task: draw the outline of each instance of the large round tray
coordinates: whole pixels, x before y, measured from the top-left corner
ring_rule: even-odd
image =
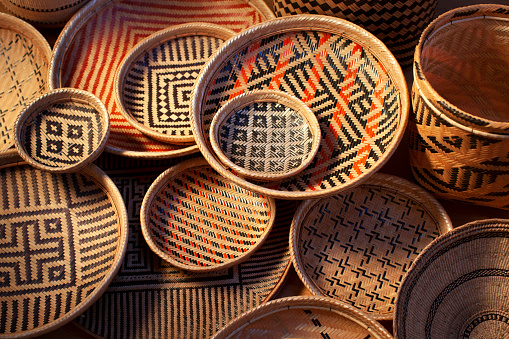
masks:
[[[50,68],[50,88],[69,87],[84,89],[96,95],[106,106],[110,115],[111,131],[105,151],[132,157],[157,158],[177,157],[198,151],[196,145],[186,146],[167,144],[147,137],[130,125],[120,113],[114,98],[114,75],[120,63],[130,50],[134,46],[142,39],[158,31],[177,24],[193,22],[207,22],[214,23],[238,32],[252,25],[275,17],[262,0],[245,1],[241,0],[229,0],[225,1],[215,0],[171,1],[155,0],[134,2],[126,0],[117,1],[109,0],[95,0],[83,7],[68,23],[60,35],[54,47],[54,55]]]

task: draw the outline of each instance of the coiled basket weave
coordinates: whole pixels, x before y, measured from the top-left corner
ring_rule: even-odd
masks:
[[[453,199],[500,208],[509,208],[509,170],[507,166],[509,143],[509,6],[497,5],[477,5],[451,10],[438,18],[425,30],[416,50],[414,68],[414,83],[412,93],[414,112],[409,126],[410,144],[410,162],[414,179],[421,185],[442,198]]]

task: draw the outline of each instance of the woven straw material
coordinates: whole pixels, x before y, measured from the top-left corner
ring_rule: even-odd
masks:
[[[64,26],[67,21],[84,5],[89,1],[87,0],[0,0],[0,1],[12,14],[37,26],[50,27],[57,27]]]
[[[115,275],[122,261],[127,246],[127,213],[122,199],[117,189],[108,177],[93,164],[78,173],[66,174],[55,174],[35,169],[25,164],[16,164],[16,158],[1,157],[3,166],[0,170],[0,194],[2,207],[0,213],[0,282],[0,337],[22,337],[39,335],[51,331],[75,318],[97,300]]]
[[[299,276],[309,290],[315,295],[329,297],[350,304],[360,310],[378,319],[393,319],[394,302],[401,280],[408,270],[412,262],[423,249],[436,238],[452,229],[451,221],[442,206],[429,194],[418,186],[398,177],[382,174],[374,174],[369,181],[355,188],[327,198],[303,203],[296,212],[290,235],[292,261]]]
[[[509,220],[492,219],[472,222],[456,229],[444,236],[437,239],[419,255],[402,283],[396,302],[396,309],[394,327],[397,337],[401,339],[440,338],[493,338],[500,339],[509,337],[509,255]]]
[[[195,138],[202,154],[219,173],[247,189],[266,195],[284,199],[314,198],[335,193],[367,178],[386,162],[401,140],[407,120],[409,107],[407,87],[400,66],[384,45],[370,33],[342,19],[322,16],[302,15],[271,20],[244,31],[228,41],[211,59],[199,76],[192,104],[192,121]],[[261,185],[239,178],[223,167],[214,156],[209,140],[210,124],[218,109],[228,101],[244,92],[263,89],[280,90],[298,97],[308,105],[319,121],[321,130],[320,148],[312,163],[298,175],[280,182]]]
[[[214,336],[214,339],[239,338],[328,338],[363,339],[367,338],[388,339],[393,338],[385,329],[373,320],[348,305],[330,299],[314,297],[288,297],[275,300],[260,306],[242,315],[229,324]]]
[[[109,118],[106,108],[94,95],[81,90],[64,88],[51,91],[39,97],[25,108],[17,120],[15,135],[15,146],[22,157],[31,165],[41,169],[53,172],[76,172],[83,168],[97,158],[104,149],[109,133]]]
[[[480,131],[499,134],[509,134],[509,6],[497,5],[476,5],[452,10],[442,15],[430,24],[423,34],[415,53],[414,77],[418,86],[435,110],[464,126]]]
[[[119,1],[107,0],[93,0],[88,4],[66,25],[54,47],[55,54],[50,67],[50,88],[67,87],[80,88],[97,95],[106,106],[110,115],[111,133],[106,147],[107,151],[132,157],[159,158],[175,157],[197,152],[196,145],[187,146],[167,144],[147,137],[130,125],[123,117],[115,101],[114,88],[115,72],[125,56],[140,40],[160,30],[174,25],[193,22],[206,22],[218,24],[233,31],[238,32],[250,26],[275,17],[262,0],[247,1],[241,0],[221,0],[167,1],[161,0],[139,1],[123,0]],[[98,65],[97,60],[102,60]]]
[[[381,1],[365,0],[319,0],[315,1],[293,0],[274,0],[274,10],[277,17],[300,14],[316,14],[333,16],[346,19],[364,28],[382,40],[394,54],[400,63],[405,66],[409,66],[412,61],[416,45],[422,32],[432,20],[438,0],[385,0]]]
[[[121,113],[128,122],[140,131],[148,136],[164,142],[181,144],[194,142],[189,116],[189,109],[190,97],[197,76],[212,53],[226,40],[233,36],[234,32],[217,25],[202,23],[194,23],[174,26],[151,35],[135,46],[121,63],[115,77],[115,86],[116,101]]]
[[[253,91],[241,95],[233,99],[223,106],[214,117],[210,129],[210,137],[211,145],[216,154],[221,161],[240,175],[254,179],[265,181],[280,180],[299,173],[312,161],[318,150],[321,137],[320,127],[315,115],[302,101],[283,92],[275,91]]]
[[[47,82],[48,70],[51,58],[51,49],[47,41],[37,30],[27,23],[8,14],[0,13],[0,63],[2,67],[0,71],[0,151],[4,151],[14,145],[14,129],[16,120],[25,105],[47,90]]]
[[[203,158],[181,163],[167,170],[158,177],[147,192],[141,208],[141,221],[143,236],[153,251],[165,260],[180,268],[195,271],[209,271],[225,269],[246,260],[265,240],[273,225],[275,214],[275,200],[245,190],[238,186],[229,182],[215,172]]]
[[[77,320],[80,325],[99,336],[110,338],[209,338],[221,328],[240,314],[258,306],[276,292],[291,264],[288,246],[288,234],[296,202],[281,201],[277,203],[277,216],[270,235],[261,247],[247,260],[226,270],[215,272],[193,272],[182,270],[163,260],[149,249],[142,235],[140,220],[139,207],[149,187],[162,170],[176,164],[181,159],[156,163],[151,162],[149,167],[137,159],[131,159],[104,153],[97,161],[109,174],[117,185],[128,205],[130,233],[127,255],[115,279],[103,296]]]

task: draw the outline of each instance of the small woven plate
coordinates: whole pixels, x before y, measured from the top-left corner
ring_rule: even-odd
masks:
[[[189,115],[190,97],[196,78],[208,59],[222,43],[234,35],[233,31],[214,24],[202,23],[191,23],[171,27],[153,34],[138,43],[123,60],[118,69],[115,78],[115,88],[116,100],[120,111],[128,122],[144,134],[160,141],[177,144],[194,143]]]
[[[457,228],[434,241],[418,256],[402,283],[396,302],[394,328],[398,339],[442,338],[491,338],[498,339],[509,338],[509,220],[492,219],[476,221]]]
[[[32,166],[55,173],[76,172],[83,168],[97,158],[104,149],[109,133],[109,118],[105,107],[99,99],[90,93],[77,89],[63,88],[61,89],[53,90],[38,98],[25,108],[16,122],[15,145],[20,155]]]
[[[414,260],[424,247],[441,235],[453,229],[450,220],[442,206],[427,192],[411,182],[394,176],[376,173],[370,180],[352,189],[321,200],[307,201],[300,205],[295,215],[290,234],[292,260],[299,276],[306,286],[314,295],[325,296],[350,304],[377,319],[392,319],[395,300],[400,282]]]
[[[20,162],[20,157],[11,153],[10,157],[0,155],[0,315],[0,337],[22,337],[35,336],[54,330],[81,314],[99,298],[110,283],[121,265],[126,250],[128,233],[127,214],[124,202],[117,188],[105,173],[92,164],[78,173],[58,174],[42,171]]]
[[[213,271],[227,268],[246,260],[266,239],[273,225],[275,214],[275,200],[248,191],[230,182],[216,173],[203,158],[183,162],[167,170],[156,179],[146,194],[141,209],[141,222],[143,235],[151,249],[163,259],[180,268],[193,271]]]
[[[222,107],[213,118],[210,129],[210,136],[211,146],[220,160],[227,166],[235,171],[238,175],[257,180],[266,181],[280,180],[295,175],[307,167],[317,153],[321,138],[320,126],[314,114],[304,102],[288,94],[278,91],[265,90],[245,93],[231,100]]]
[[[271,301],[243,314],[230,323],[215,335],[213,339],[240,338],[340,338],[364,339],[368,338],[379,339],[392,339],[391,335],[377,322],[350,306],[327,298],[311,297],[288,297]]]
[[[0,62],[1,66],[0,87],[0,152],[14,146],[14,129],[17,117],[26,105],[47,90],[47,80],[52,51],[47,41],[34,27],[22,20],[0,12]]]

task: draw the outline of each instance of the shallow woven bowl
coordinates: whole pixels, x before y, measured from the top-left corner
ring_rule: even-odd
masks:
[[[0,121],[0,151],[4,151],[14,145],[14,129],[17,117],[28,103],[46,91],[48,87],[47,80],[49,66],[51,58],[51,48],[42,34],[29,24],[22,20],[7,14],[0,13],[0,61],[2,74],[0,84],[0,113],[2,117]]]
[[[20,155],[31,165],[40,169],[56,173],[73,172],[79,171],[98,157],[104,149],[109,133],[109,118],[106,108],[99,99],[92,94],[78,89],[64,88],[53,90],[38,98],[25,108],[16,122],[15,145]]]
[[[302,15],[275,19],[252,27],[230,39],[212,57],[199,76],[192,102],[192,122],[195,139],[201,152],[214,169],[240,186],[264,195],[285,199],[298,199],[315,198],[333,194],[363,181],[380,168],[392,154],[402,138],[407,121],[409,106],[406,83],[399,64],[383,43],[367,31],[342,19],[323,16]],[[320,123],[321,139],[318,152],[309,166],[297,175],[280,181],[263,184],[251,182],[236,175],[224,167],[215,155],[209,140],[210,124],[217,111],[230,100],[245,92],[262,89],[279,90],[294,95],[310,107]]]
[[[141,209],[141,225],[144,237],[151,249],[163,259],[180,268],[192,271],[212,271],[224,269],[242,262],[261,246],[267,237],[273,225],[276,211],[274,200],[246,190],[230,182],[215,172],[203,158],[185,161],[163,172],[154,182],[145,195]]]
[[[157,32],[144,39],[133,48],[122,61],[115,76],[115,96],[120,112],[129,123],[144,134],[160,141],[177,144],[188,144],[194,142],[189,116],[190,95],[196,79],[201,69],[209,58],[222,43],[234,35],[233,31],[217,25],[205,23],[191,23],[174,26]]]
[[[237,338],[355,338],[362,339],[366,338],[387,339],[393,338],[382,326],[372,319],[350,306],[327,298],[311,297],[288,297],[271,301],[243,314],[228,324],[212,338],[216,339]]]
[[[413,261],[422,250],[436,238],[452,229],[451,221],[442,206],[428,193],[417,185],[395,176],[376,173],[368,181],[352,189],[326,198],[302,203],[296,211],[290,233],[291,254],[297,273],[305,285],[314,295],[327,297],[347,303],[377,319],[393,319],[394,303],[400,283]]]
[[[267,181],[279,180],[290,177],[300,172],[310,164],[318,150],[321,135],[320,126],[313,112],[300,99],[283,92],[266,90],[245,93],[231,100],[219,110],[212,121],[210,129],[210,137],[211,145],[217,156],[224,164],[240,176],[256,180]]]
[[[91,164],[78,173],[56,174],[34,168],[21,161],[16,152],[8,151],[0,154],[0,197],[2,204],[0,211],[1,226],[0,267],[0,302],[2,313],[0,320],[0,338],[18,338],[36,336],[54,330],[79,316],[99,298],[113,279],[120,267],[126,250],[128,231],[126,208],[119,191],[107,175],[96,166]]]
[[[440,338],[509,338],[509,220],[492,219],[473,222],[460,227],[437,239],[424,250],[415,261],[401,285],[396,302],[394,326],[397,337],[401,339]]]

